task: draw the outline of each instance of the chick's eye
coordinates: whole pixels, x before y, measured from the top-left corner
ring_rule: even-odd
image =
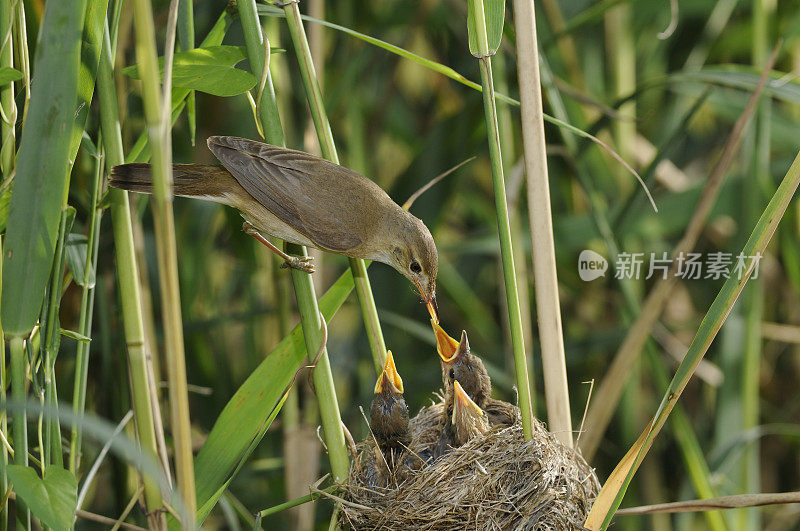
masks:
[[[421,273],[422,269],[418,261],[414,260],[413,260],[410,265],[410,270],[415,273]]]

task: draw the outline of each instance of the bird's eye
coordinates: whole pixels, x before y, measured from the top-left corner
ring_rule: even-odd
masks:
[[[410,265],[410,270],[414,273],[421,273],[422,269],[418,261],[413,259]]]

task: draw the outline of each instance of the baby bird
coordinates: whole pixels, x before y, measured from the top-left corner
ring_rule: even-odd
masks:
[[[375,397],[370,407],[370,426],[378,446],[367,457],[366,481],[369,486],[385,488],[392,483],[392,475],[395,482],[402,482],[414,470],[421,468],[430,457],[430,454],[422,455],[413,454],[407,450],[411,440],[408,408],[403,396],[403,382],[396,368],[391,351],[387,351],[384,368],[375,385]]]
[[[437,457],[446,453],[452,448],[460,447],[475,437],[487,433],[490,429],[489,419],[486,413],[471,399],[456,379],[453,383],[453,404],[452,413],[445,423],[435,451]]]
[[[403,396],[403,382],[396,369],[391,351],[388,350],[383,371],[377,381],[375,388],[375,396],[370,407],[370,414],[371,428],[380,449],[386,457],[387,462],[391,463],[394,457],[404,452],[411,439],[408,429],[409,421],[408,407]]]
[[[437,348],[442,368],[442,377],[445,390],[445,415],[451,416],[454,402],[453,391],[454,387],[453,382],[457,381],[469,397],[483,410],[487,413],[492,426],[501,426],[506,427],[512,425],[516,419],[516,409],[506,402],[491,398],[492,387],[490,378],[482,360],[471,352],[466,331],[462,330],[461,339],[457,341],[448,335],[435,319],[431,323],[436,336]]]

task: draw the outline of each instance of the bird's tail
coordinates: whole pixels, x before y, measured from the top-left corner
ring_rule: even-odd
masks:
[[[195,164],[173,164],[173,193],[178,196],[201,198],[213,201],[224,202],[231,192],[231,185],[237,185],[232,175],[219,165]],[[113,167],[109,179],[109,185],[113,187],[134,192],[152,194],[153,189],[151,165],[144,163],[129,163]]]

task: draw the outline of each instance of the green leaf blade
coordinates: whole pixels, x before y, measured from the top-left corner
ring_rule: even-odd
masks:
[[[59,221],[69,181],[68,169],[71,127],[73,123],[78,92],[78,79],[85,1],[70,2],[50,2],[46,4],[36,56],[29,111],[23,131],[18,157],[14,193],[10,202],[3,270],[2,319],[4,330],[9,337],[27,336],[35,324],[41,307],[54,253]]]
[[[292,382],[295,373],[306,357],[304,336],[298,324],[279,344],[252,373],[230,400],[216,422],[195,460],[195,471],[197,491],[198,522],[202,522],[224,491],[224,487],[240,465],[254,449],[283,400],[287,388]],[[319,308],[328,322],[344,302],[354,286],[352,274],[348,269],[333,285],[319,301]]]

